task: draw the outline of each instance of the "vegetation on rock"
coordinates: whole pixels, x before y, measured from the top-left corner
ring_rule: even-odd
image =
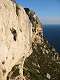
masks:
[[[60,59],[59,55],[56,51],[54,47],[51,46],[45,38],[44,39],[41,31],[41,35],[40,33],[39,35],[37,33],[35,37],[38,35],[39,36],[38,37],[42,37],[40,38],[39,39],[40,40],[41,39],[41,44],[38,40],[37,38],[37,42],[36,40],[36,38],[34,42],[33,40],[32,47],[33,51],[31,55],[25,60],[24,67],[24,75],[26,79],[27,80],[60,80]],[[33,17],[35,13],[32,14],[30,10],[26,8],[25,9],[25,10],[27,13],[29,17],[30,21],[31,21],[34,28],[34,32],[32,29],[33,33],[33,35],[35,35],[37,26],[36,25],[37,23],[40,28],[41,26],[42,25],[38,22],[36,21],[39,21],[38,18],[34,17],[36,18]]]

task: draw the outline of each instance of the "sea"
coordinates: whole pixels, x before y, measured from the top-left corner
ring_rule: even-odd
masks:
[[[56,49],[56,51],[60,53],[60,25],[43,25],[43,34],[51,45]]]

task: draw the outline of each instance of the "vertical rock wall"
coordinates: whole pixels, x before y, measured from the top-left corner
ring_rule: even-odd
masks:
[[[31,48],[32,44],[31,39],[32,41],[31,37],[32,39],[32,26],[30,21],[26,13],[25,14],[25,10],[20,6],[16,5],[17,4],[11,1],[13,0],[0,0],[0,80],[9,80],[9,76],[8,78],[9,73],[15,65],[19,65],[20,72],[19,70],[19,75],[23,76],[23,66],[25,58],[29,56],[31,54],[32,50]]]

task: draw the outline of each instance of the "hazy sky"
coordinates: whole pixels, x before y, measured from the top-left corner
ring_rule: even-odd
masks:
[[[27,7],[34,10],[40,18],[41,22],[44,24],[60,24],[60,0],[16,0],[17,2],[18,3],[25,7]]]

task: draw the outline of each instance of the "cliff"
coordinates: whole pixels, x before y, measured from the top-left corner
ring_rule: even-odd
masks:
[[[60,59],[59,55],[55,50],[55,48],[52,48],[51,45],[50,46],[48,42],[43,36],[43,28],[41,23],[39,19],[33,11],[27,8],[24,8],[20,5],[16,4],[16,1],[14,0],[1,0],[0,3],[0,80],[59,80],[60,78]]]
[[[32,41],[33,39],[32,44],[32,54],[27,58],[26,59],[24,65],[24,75],[26,79],[27,80],[60,80],[60,56],[58,52],[56,52],[55,48],[50,45],[45,37],[43,37],[43,26],[41,24],[39,19],[34,12],[26,8],[25,9],[25,10],[28,15],[31,22],[33,26],[31,27],[33,27],[32,30],[33,28],[32,32],[33,36],[31,37],[33,38]]]
[[[18,66],[19,70],[17,73],[16,73],[14,78],[13,79],[15,80],[17,74],[19,73],[20,77],[20,80],[23,78],[23,66],[25,58],[29,56],[31,54],[32,50],[32,25],[24,9],[25,8],[23,8],[15,3],[15,1],[11,0],[0,0],[0,80],[11,80],[9,79],[11,75],[11,73],[12,75],[14,71]]]

